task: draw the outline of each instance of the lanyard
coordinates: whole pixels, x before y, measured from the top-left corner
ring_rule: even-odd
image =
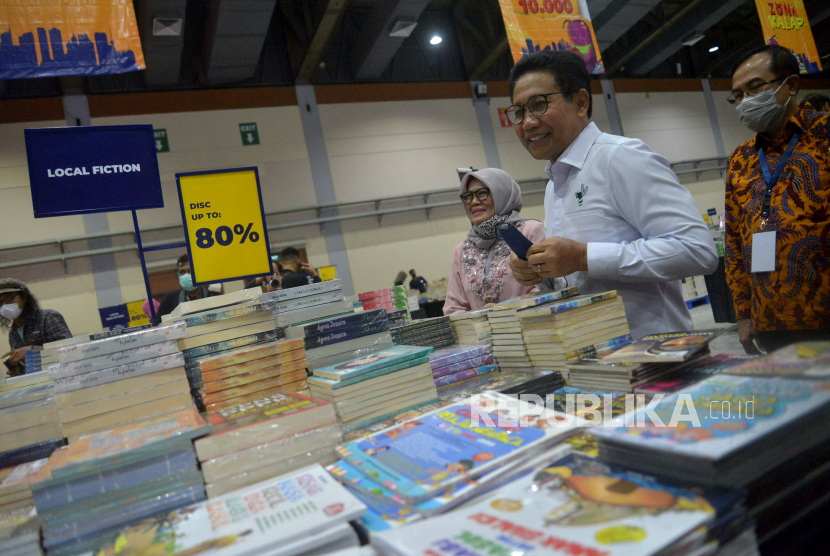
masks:
[[[791,141],[786,149],[772,175],[771,174],[764,154],[763,149],[759,148],[758,152],[762,171],[766,185],[766,187],[762,201],[762,207],[761,216],[765,219],[769,216],[772,190],[781,175],[786,164],[793,151],[796,144],[801,135],[797,133],[792,136]]]

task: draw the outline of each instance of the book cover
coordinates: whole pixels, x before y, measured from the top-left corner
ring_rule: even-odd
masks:
[[[206,334],[195,336],[189,336],[178,340],[178,346],[184,352],[188,352],[192,349],[238,338],[243,338],[251,335],[268,332],[276,329],[276,325],[271,318],[263,322],[258,322],[228,329],[216,331]]]
[[[544,293],[533,293],[503,301],[492,306],[492,311],[495,313],[501,311],[526,307],[532,307],[575,296],[578,294],[578,288],[574,286],[560,290]]]
[[[164,342],[127,350],[67,363],[59,363],[48,366],[46,370],[50,378],[54,379],[102,370],[112,367],[134,363],[167,355],[172,355],[180,351],[175,340]]]
[[[334,396],[340,394],[334,391],[342,389],[347,391],[372,387],[372,385],[382,383],[388,380],[396,380],[401,376],[408,374],[414,368],[428,363],[428,357],[424,356],[404,361],[400,363],[379,369],[350,379],[337,381],[318,376],[313,376],[309,377],[309,384],[318,391],[322,391],[334,392]]]
[[[471,319],[475,319],[483,317],[486,317],[487,314],[492,311],[492,307],[486,307],[481,309],[459,313],[454,314],[449,316],[450,322],[461,321],[465,321]]]
[[[652,408],[638,408],[630,418],[620,417],[590,430],[600,440],[695,458],[718,461],[779,430],[805,415],[827,406],[830,401],[830,382],[745,377],[721,374],[712,376],[680,392],[664,398]],[[670,423],[680,395],[690,399],[682,414],[692,415],[689,406],[694,407],[699,423],[679,422],[673,427],[658,427],[644,412],[649,411],[664,423]]]
[[[752,358],[740,365],[730,367],[724,371],[730,374],[750,376],[778,376],[792,378],[825,379],[830,378],[830,341],[824,342],[802,342],[781,349],[762,357]]]
[[[181,353],[159,357],[125,365],[121,365],[98,371],[54,379],[55,393],[64,393],[109,383],[161,371],[184,366],[184,359]]]
[[[261,287],[256,287],[218,296],[213,296],[186,302],[180,303],[169,315],[165,315],[164,321],[178,318],[193,313],[203,312],[257,300],[262,293]]]
[[[617,291],[613,290],[605,293],[594,295],[575,296],[564,301],[560,301],[533,307],[519,309],[517,315],[521,318],[550,315],[564,312],[615,298],[618,296]]]
[[[479,367],[486,365],[490,365],[494,363],[495,359],[493,355],[489,353],[488,354],[461,361],[460,362],[436,368],[432,368],[432,372],[433,378],[437,379],[444,376]]]
[[[289,388],[290,385],[305,381],[305,371],[296,371],[287,375],[279,375],[275,377],[264,379],[215,392],[201,395],[203,402],[206,406],[216,404],[261,391],[278,387],[285,390],[293,390]],[[290,383],[290,379],[297,379]]]
[[[344,315],[332,318],[327,318],[309,323],[292,326],[285,329],[286,338],[305,338],[322,335],[337,331],[354,325],[370,323],[387,320],[387,310],[381,309],[380,310],[368,311]]]
[[[89,340],[97,340],[107,338],[124,334],[152,328],[152,324],[144,324],[142,325],[134,326],[112,330],[89,334]]]
[[[186,334],[186,325],[182,323],[173,323],[166,325],[123,334],[107,338],[58,348],[58,359],[60,363],[67,363],[136,348],[183,338]]]
[[[199,359],[198,366],[202,373],[249,362],[255,360],[273,356],[302,349],[303,345],[302,340],[294,339],[263,343],[235,349],[231,352],[207,357]]]
[[[739,502],[740,494],[733,491],[690,489],[572,454],[554,461],[474,504],[445,516],[439,521],[429,521],[378,534],[372,540],[380,549],[401,555],[456,555],[463,551],[481,555],[481,547],[486,546],[489,553],[510,554],[519,549],[524,554],[566,553],[605,556],[646,556],[661,553],[695,530],[712,522],[720,511],[725,512]]]
[[[460,362],[469,359],[490,354],[492,350],[488,345],[461,345],[454,347],[435,351],[430,354],[430,362],[433,369]]]
[[[680,371],[672,373],[668,376],[647,383],[635,389],[635,393],[641,393],[649,396],[657,393],[670,394],[692,385],[703,380],[709,376],[723,372],[730,372],[731,368],[740,365],[748,360],[755,360],[755,357],[726,354],[721,354],[701,360],[697,365],[684,368]]]
[[[189,328],[203,325],[225,320],[252,315],[259,313],[267,313],[273,311],[274,303],[255,303],[236,306],[232,306],[227,308],[181,317],[179,320],[183,321]],[[189,334],[195,332],[189,330]],[[270,319],[271,315],[266,315]]]
[[[359,293],[357,298],[361,300],[374,297],[389,295],[400,294],[406,295],[406,291],[404,287],[400,286],[394,286],[387,288]]]
[[[374,322],[361,323],[340,328],[331,332],[304,338],[305,349],[314,349],[333,344],[363,337],[369,335],[387,331],[388,329],[388,321],[384,319]]]
[[[376,352],[369,355],[353,359],[337,365],[314,369],[314,375],[337,381],[346,380],[388,367],[426,356],[431,352],[432,348],[405,346],[395,346],[388,349]]]
[[[335,279],[331,280],[292,288],[263,293],[259,297],[260,302],[277,302],[329,292],[342,290],[342,283],[341,279]]]
[[[302,394],[309,395],[307,379],[303,379],[295,382],[273,385],[277,381],[269,380],[260,381],[257,383],[251,383],[238,388],[234,389],[235,397],[229,398],[222,401],[214,402],[204,406],[206,412],[214,412],[234,406],[283,393],[288,392],[297,392]],[[257,387],[259,389],[254,391],[248,390],[243,394],[239,394],[237,390]],[[223,394],[229,391],[223,391],[219,394]]]
[[[501,391],[512,386],[524,383],[535,378],[531,374],[524,372],[500,371],[479,376],[457,383],[448,386],[442,387],[439,393],[442,402],[447,403],[468,398],[472,395],[486,390]]]
[[[284,327],[339,315],[345,315],[354,313],[354,309],[351,302],[344,300],[336,302],[324,304],[297,310],[280,313],[274,313],[274,318],[278,327]]]
[[[204,383],[201,391],[205,394],[212,394],[216,393],[263,380],[274,378],[280,378],[283,384],[300,380],[306,378],[307,374],[305,369],[307,364],[304,359],[251,372],[232,376],[219,380]]]
[[[439,388],[447,386],[482,375],[494,372],[498,370],[498,365],[486,364],[475,368],[471,368],[454,373],[441,376],[434,379],[436,387]]]
[[[276,301],[272,313],[277,314],[294,311],[297,311],[321,305],[332,303],[342,302],[344,298],[342,291],[337,290],[296,298]]]
[[[148,554],[163,553],[172,556],[197,554],[221,547],[222,556],[246,556],[254,554],[270,554],[292,542],[306,540],[311,536],[357,518],[366,511],[366,506],[350,494],[319,465],[314,465],[219,497],[158,516],[122,530],[114,542],[95,552],[100,556],[114,556],[118,554]]]
[[[201,373],[202,382],[206,383],[216,381],[243,374],[259,371],[263,369],[276,367],[290,363],[300,362],[300,367],[294,367],[294,370],[307,366],[305,359],[305,351],[301,349],[290,351],[286,351],[265,357],[259,358],[210,371],[205,371]]]
[[[707,348],[710,342],[719,335],[721,331],[696,331],[694,332],[680,332],[649,335],[602,357],[603,362],[614,363],[618,362],[639,363],[670,362],[680,362],[685,361]]]
[[[530,452],[551,446],[563,438],[577,431],[577,421],[544,409],[531,415],[527,407],[521,407],[517,398],[486,391],[478,397],[440,409],[404,423],[398,427],[375,433],[364,438],[338,447],[338,452],[341,457],[381,484],[394,491],[409,503],[418,503],[464,480],[478,476]],[[509,429],[497,426],[500,420],[503,425],[510,425]]]
[[[182,351],[183,356],[187,359],[209,355],[255,344],[273,342],[279,339],[279,334],[277,330],[274,330],[250,335],[242,337],[193,348]]]
[[[584,357],[591,357],[604,350],[609,350],[624,346],[632,342],[633,338],[630,334],[626,334],[602,342],[564,353],[567,360],[575,360]]]

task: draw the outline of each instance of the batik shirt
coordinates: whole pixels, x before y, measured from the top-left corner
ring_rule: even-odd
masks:
[[[784,135],[774,142],[759,134],[736,149],[730,157],[726,181],[726,230],[725,261],[727,282],[732,292],[737,319],[751,318],[754,329],[764,331],[830,329],[830,160],[828,114],[803,108],[787,122]],[[760,228],[762,203],[766,185],[760,165],[758,149],[762,147],[771,175],[775,171],[794,133],[800,133],[800,137],[772,191],[770,212],[764,229],[777,231],[775,271],[751,273],[752,250],[751,245],[752,234]]]

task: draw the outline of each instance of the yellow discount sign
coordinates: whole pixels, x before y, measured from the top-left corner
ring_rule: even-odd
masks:
[[[268,275],[272,273],[267,232],[257,169],[253,168],[234,169],[176,174],[179,195],[191,268],[193,284],[203,284]]]

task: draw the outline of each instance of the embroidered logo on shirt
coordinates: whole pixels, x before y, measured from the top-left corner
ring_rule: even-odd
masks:
[[[584,198],[587,193],[588,189],[584,184],[581,184],[581,189],[580,191],[575,193],[576,198],[578,199],[579,204],[580,208],[583,204],[583,202]]]

